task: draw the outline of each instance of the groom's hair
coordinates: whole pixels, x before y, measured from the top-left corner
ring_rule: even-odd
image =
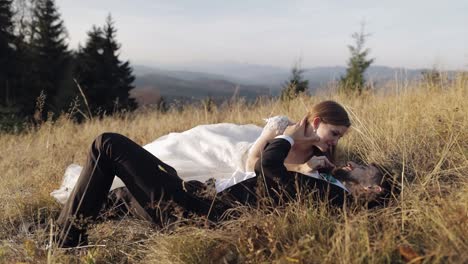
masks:
[[[368,164],[377,168],[379,172],[380,181],[379,185],[382,189],[382,191],[373,201],[369,202],[369,207],[382,206],[386,206],[390,204],[392,200],[393,200],[399,195],[400,191],[399,185],[395,180],[391,172],[390,168],[384,165],[373,163]]]
[[[381,164],[371,163],[367,166],[372,166],[377,168],[377,172],[373,177],[376,181],[375,183],[381,187],[382,191],[372,199],[369,203],[369,207],[382,206],[386,205],[399,193],[399,189],[392,176],[389,169]],[[343,168],[335,168],[335,169],[321,172],[329,173],[333,175],[337,179],[341,181],[348,182],[352,184],[357,184],[356,179],[350,176],[350,172],[342,169]]]

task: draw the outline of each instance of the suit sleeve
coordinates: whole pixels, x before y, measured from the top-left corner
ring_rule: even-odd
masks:
[[[270,141],[265,148],[255,166],[256,175],[262,175],[266,178],[270,180],[280,181],[283,184],[288,182],[291,180],[290,173],[285,167],[284,162],[291,148],[291,144],[285,139],[277,138]]]
[[[285,139],[277,138],[270,141],[268,145],[265,148],[260,158],[257,162],[255,167],[255,171],[259,179],[263,180],[266,185],[267,189],[270,194],[275,193],[281,193],[281,190],[285,190],[293,197],[297,192],[295,183],[299,182],[304,187],[308,190],[315,190],[314,194],[317,198],[324,199],[330,202],[331,204],[341,206],[347,198],[344,190],[326,181],[306,176],[299,173],[287,171],[284,162],[291,148],[291,144]]]

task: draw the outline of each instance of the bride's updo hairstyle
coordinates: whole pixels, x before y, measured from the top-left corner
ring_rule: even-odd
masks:
[[[348,114],[344,108],[340,104],[336,102],[331,100],[326,100],[328,101],[323,101],[313,106],[311,110],[307,116],[308,123],[312,123],[315,117],[319,117],[323,123],[339,126],[343,126],[350,127],[351,123]]]
[[[348,114],[342,105],[334,101],[330,100],[326,100],[314,105],[307,115],[307,120],[309,124],[313,123],[314,118],[319,117],[321,122],[332,125],[350,127],[351,123]],[[335,148],[331,148],[325,153],[314,147],[312,155],[325,155],[333,164],[335,161]]]

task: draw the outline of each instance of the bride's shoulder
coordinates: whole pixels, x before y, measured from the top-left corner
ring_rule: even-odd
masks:
[[[265,118],[264,120],[266,123],[264,129],[264,130],[277,131],[280,133],[281,133],[285,130],[288,125],[292,123],[290,119],[286,116],[282,115],[277,115],[279,116],[268,117],[270,118]]]

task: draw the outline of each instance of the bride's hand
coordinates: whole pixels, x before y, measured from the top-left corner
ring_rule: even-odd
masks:
[[[306,116],[299,122],[291,125],[287,127],[283,133],[283,135],[290,136],[296,143],[296,141],[316,143],[316,142],[320,141],[320,139],[315,132],[311,132],[308,136],[306,133],[307,123],[307,116]]]
[[[334,164],[330,162],[326,156],[313,156],[310,160],[303,164],[302,171],[305,172],[310,172],[315,171],[319,169],[326,168],[334,168],[335,166]]]

